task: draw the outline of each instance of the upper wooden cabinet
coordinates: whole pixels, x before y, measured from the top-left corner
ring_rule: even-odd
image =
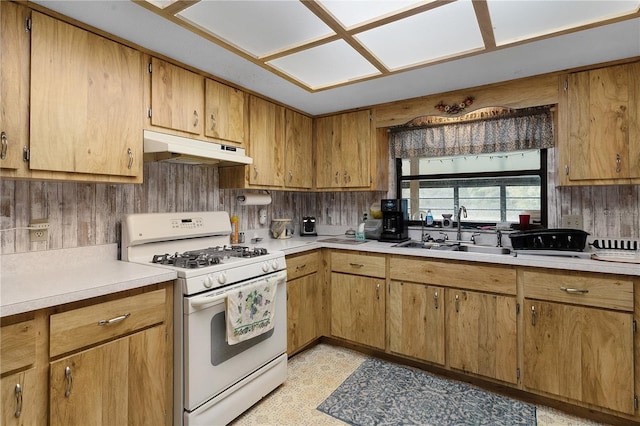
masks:
[[[313,187],[312,132],[312,119],[304,115],[288,109],[285,112],[285,170],[284,183],[287,188],[296,189],[309,189]]]
[[[367,110],[359,111],[320,118],[316,119],[315,133],[316,143],[316,189],[353,189],[358,188],[369,189],[373,181],[371,173],[372,129],[371,112]]]
[[[205,136],[241,144],[245,143],[245,93],[238,89],[227,86],[210,79],[205,79],[205,125],[204,130]]]
[[[204,77],[192,72],[156,58],[151,58],[151,125],[181,131],[197,135],[202,135],[204,116]]]
[[[560,153],[559,169],[560,183],[566,185],[620,184],[633,183],[640,183],[640,62],[569,74],[565,79],[561,79],[561,93],[559,109],[559,141]]]

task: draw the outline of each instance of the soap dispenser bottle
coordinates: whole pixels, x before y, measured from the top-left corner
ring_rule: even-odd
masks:
[[[430,208],[427,212],[426,217],[426,226],[433,226],[434,222],[433,216],[431,211]]]

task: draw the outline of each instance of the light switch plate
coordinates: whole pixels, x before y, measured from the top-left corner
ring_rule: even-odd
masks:
[[[578,229],[583,230],[583,220],[582,215],[563,215],[561,224],[562,228],[573,229]]]

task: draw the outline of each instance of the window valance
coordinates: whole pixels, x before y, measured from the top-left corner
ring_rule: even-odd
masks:
[[[431,157],[437,157],[457,155],[475,155],[488,153],[517,151],[533,149],[549,148],[554,147],[553,118],[550,106],[521,109],[486,117],[472,119],[468,121],[461,121],[457,119],[452,123],[441,124],[437,119],[435,124],[430,124],[410,127],[404,126],[390,129],[390,142],[396,158]],[[470,117],[478,117],[483,115],[471,113]]]

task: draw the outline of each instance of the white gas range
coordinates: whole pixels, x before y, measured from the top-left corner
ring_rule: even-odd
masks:
[[[174,425],[203,425],[226,424],[285,381],[287,361],[286,348],[286,265],[284,253],[278,251],[270,252],[263,248],[229,244],[231,228],[228,212],[195,212],[136,214],[126,216],[122,225],[122,260],[176,270],[178,276],[174,293]],[[274,280],[278,283],[275,299],[274,327],[270,331],[237,344],[228,344],[226,336],[226,294],[240,287]]]

